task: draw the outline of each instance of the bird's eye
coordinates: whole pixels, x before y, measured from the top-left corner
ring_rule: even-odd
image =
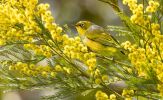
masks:
[[[84,24],[80,24],[80,27],[84,27]]]

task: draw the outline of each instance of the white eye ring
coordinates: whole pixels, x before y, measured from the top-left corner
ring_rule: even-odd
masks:
[[[80,24],[81,27],[84,27],[84,24]]]

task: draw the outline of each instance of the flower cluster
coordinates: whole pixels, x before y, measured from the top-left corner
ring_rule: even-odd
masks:
[[[1,41],[1,45],[3,45],[7,43],[14,42],[22,40],[25,42],[32,42],[35,34],[36,30],[39,30],[39,28],[35,21],[34,20],[34,14],[35,8],[37,5],[38,1],[36,0],[32,0],[26,1],[28,0],[19,1],[9,0],[5,0],[5,1],[1,3],[4,3],[0,5],[0,11],[1,29],[1,35],[0,37],[2,37],[0,41]],[[6,34],[7,32],[7,36]]]
[[[42,55],[48,58],[51,58],[52,56],[52,51],[50,47],[45,45],[41,45],[29,44],[24,44],[24,48],[28,50],[33,50],[33,52],[37,55]]]
[[[63,53],[67,56],[72,59],[77,59],[83,62],[88,66],[88,70],[90,71],[94,71],[96,67],[96,57],[95,53],[91,52],[89,52],[87,47],[82,43],[80,37],[70,38],[66,35],[63,35],[63,39],[64,37],[63,42],[64,48]]]
[[[134,91],[132,90],[124,89],[122,93],[122,96],[125,97],[125,100],[132,100],[132,96],[134,95]]]
[[[141,4],[138,5],[137,2],[137,0],[123,0],[123,3],[128,5],[133,14],[131,17],[131,21],[134,23],[139,24],[139,25],[144,24],[144,22],[143,18],[144,20],[143,15],[143,5]]]
[[[49,8],[49,4],[38,4],[38,0],[23,0],[21,1],[7,0],[1,3],[4,3],[0,5],[0,19],[1,23],[0,25],[1,29],[0,40],[0,45],[15,44],[24,44],[24,47],[29,50],[33,50],[36,54],[43,55],[47,57],[51,57],[52,55],[51,49],[49,48],[47,44],[53,45],[55,41],[56,42],[61,41],[61,38],[60,33],[62,32],[62,28],[58,26],[54,23],[54,19],[51,14],[52,13],[48,10]],[[46,40],[43,40],[43,38],[46,38]]]
[[[156,1],[150,0],[149,2],[149,6],[146,7],[146,12],[152,13],[157,11],[158,6],[159,8],[159,3]]]
[[[102,75],[98,69],[96,69],[94,77],[95,77],[95,82],[96,84],[100,84],[106,82],[106,84],[109,80],[109,76],[107,75]]]
[[[123,0],[123,4],[127,4],[129,7],[133,14],[130,19],[131,19],[132,22],[139,25],[144,25],[144,26],[149,24],[150,23],[151,15],[148,15],[148,13],[152,13],[156,12],[158,7],[159,7],[159,3],[156,1],[150,0],[149,2],[149,6],[147,6],[145,11],[144,12],[144,8],[143,4],[137,4],[137,0]]]
[[[107,94],[101,91],[97,91],[95,97],[96,95],[96,100],[109,100],[109,98]]]
[[[23,75],[37,77],[41,75],[41,76],[46,78],[49,77],[53,77],[54,78],[56,76],[57,72],[58,71],[54,69],[49,66],[41,66],[33,64],[30,64],[19,62],[15,63],[14,63],[9,66],[9,70],[12,71],[16,71],[22,74]]]
[[[116,95],[115,94],[111,94],[110,97],[110,99],[108,100],[117,100],[116,97]]]
[[[160,90],[161,95],[163,95],[162,87],[163,81],[163,73],[162,75],[163,67],[162,69],[163,63],[163,51],[162,47],[163,43],[163,36],[161,33],[160,29],[160,25],[157,23],[152,21],[150,13],[154,13],[156,12],[159,5],[158,1],[150,0],[148,4],[149,4],[146,8],[141,4],[137,5],[137,0],[123,0],[123,3],[128,5],[133,14],[131,17],[131,19],[132,23],[133,23],[140,26],[141,31],[142,32],[138,34],[143,37],[141,38],[140,39],[140,44],[132,44],[128,41],[127,41],[121,44],[124,48],[125,49],[129,51],[129,52],[128,56],[134,66],[138,72],[139,76],[143,76],[146,78],[150,78],[149,72],[152,70],[153,71],[156,73],[156,77],[157,77],[159,81],[158,85],[158,89]],[[145,8],[145,12],[144,10]]]
[[[116,97],[116,95],[115,94],[111,94],[109,97],[105,92],[99,91],[97,91],[95,96],[96,98],[96,100],[117,100]]]
[[[72,73],[72,69],[67,67],[59,66],[61,65],[56,65],[53,67],[40,65],[34,64],[30,64],[19,62],[14,63],[10,64],[9,69],[11,71],[15,71],[21,74],[22,75],[28,76],[31,77],[37,77],[42,76],[44,78],[55,78],[58,73],[67,74],[65,75],[70,75]]]

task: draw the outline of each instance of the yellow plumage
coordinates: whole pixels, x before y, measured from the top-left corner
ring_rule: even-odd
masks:
[[[92,23],[88,21],[81,21],[79,22],[75,25],[80,37],[81,37],[82,40],[84,44],[88,47],[93,51],[103,55],[107,55],[112,56],[117,54],[114,53],[117,53],[118,49],[120,46],[118,42],[119,41],[117,41],[108,33],[101,27]]]
[[[91,40],[87,38],[85,38],[84,40],[83,38],[83,43],[87,46],[92,50],[97,52],[106,51],[111,51],[113,53],[117,51],[117,49],[112,47],[106,47],[97,42]]]

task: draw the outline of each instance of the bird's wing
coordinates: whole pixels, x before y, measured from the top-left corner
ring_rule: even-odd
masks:
[[[101,27],[97,25],[93,25],[89,27],[85,34],[86,37],[92,40],[100,43],[101,44],[108,46],[115,46],[119,45],[118,41],[112,36],[110,35],[112,34],[110,34]]]

